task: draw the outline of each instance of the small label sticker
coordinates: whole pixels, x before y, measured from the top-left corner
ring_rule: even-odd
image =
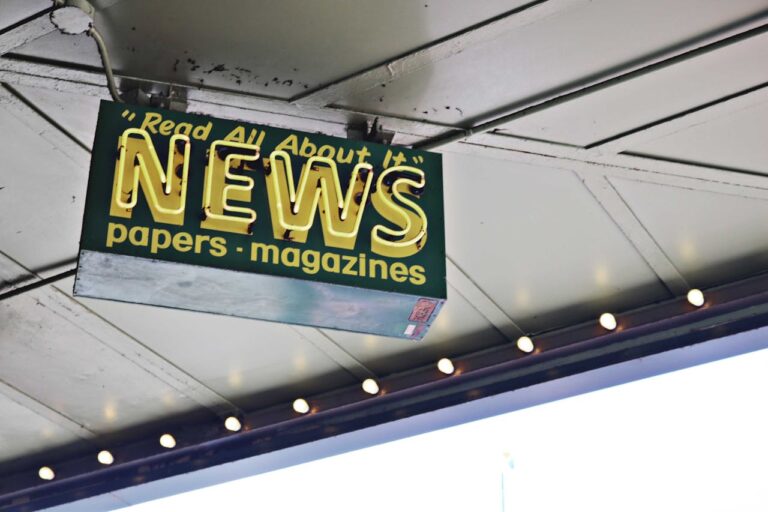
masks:
[[[404,334],[407,336],[412,336],[417,326],[414,324],[409,324],[406,328],[404,332]]]
[[[421,298],[416,303],[409,318],[409,321],[414,322],[425,323],[429,320],[437,305],[437,301],[423,298]]]

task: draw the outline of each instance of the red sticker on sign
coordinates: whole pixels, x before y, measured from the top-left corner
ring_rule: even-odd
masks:
[[[437,305],[437,301],[423,298],[421,298],[416,303],[409,318],[410,321],[415,322],[425,323],[429,320]]]

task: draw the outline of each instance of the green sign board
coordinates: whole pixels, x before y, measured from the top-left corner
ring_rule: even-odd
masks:
[[[446,299],[444,231],[441,158],[439,154],[165,110],[102,102],[92,156],[75,291],[78,295],[416,339],[422,339]]]

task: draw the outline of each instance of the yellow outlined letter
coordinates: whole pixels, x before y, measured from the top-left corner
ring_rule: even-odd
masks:
[[[240,166],[241,161],[257,161],[260,154],[260,148],[254,145],[232,141],[220,141],[213,142],[209,151],[209,161],[205,171],[205,180],[203,196],[203,203],[204,219],[201,223],[202,228],[242,234],[249,234],[256,219],[256,213],[252,208],[231,206],[230,201],[250,202],[251,198],[251,192],[254,187],[254,181],[251,177],[233,174],[231,170]],[[252,170],[247,166],[242,166],[244,170]],[[237,184],[228,183],[228,181],[241,183]]]
[[[371,232],[371,251],[383,256],[401,258],[415,254],[423,248],[427,240],[427,218],[423,210],[414,202],[403,194],[409,189],[423,189],[426,183],[424,172],[417,168],[403,165],[388,168],[378,178],[376,191],[372,196],[372,204],[380,215],[401,229],[394,229],[380,225],[374,226]],[[418,175],[418,180],[404,175],[405,173]],[[391,186],[384,183],[391,180]],[[392,199],[397,199],[398,203]]]
[[[111,216],[126,218],[131,218],[133,209],[137,204],[139,187],[143,190],[147,204],[154,220],[163,223],[177,225],[183,225],[186,198],[190,142],[190,138],[182,134],[173,135],[170,139],[167,163],[167,170],[164,171],[149,134],[144,130],[133,128],[124,130],[119,143],[119,157],[116,164],[110,212]]]
[[[265,164],[268,168],[266,178],[269,203],[274,237],[278,239],[290,239],[302,243],[306,242],[308,232],[314,221],[315,212],[320,205],[320,216],[325,244],[331,247],[350,249],[354,248],[365,206],[369,195],[373,177],[372,166],[367,163],[358,163],[353,170],[346,194],[342,193],[336,162],[330,158],[315,156],[309,158],[302,170],[297,190],[294,186],[293,170],[289,154],[282,150],[275,150]]]

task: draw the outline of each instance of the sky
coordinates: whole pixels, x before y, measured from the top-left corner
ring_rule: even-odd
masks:
[[[420,511],[586,511],[593,512],[674,511],[768,511],[768,411],[764,395],[768,387],[768,350],[762,350],[457,426],[121,509],[126,512],[148,512],[194,510],[322,510],[367,512]]]

